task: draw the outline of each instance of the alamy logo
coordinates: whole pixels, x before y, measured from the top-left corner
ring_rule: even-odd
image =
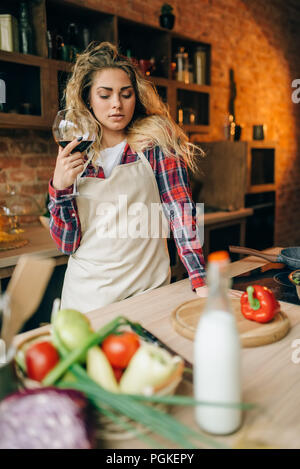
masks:
[[[0,79],[0,104],[2,104],[6,103],[6,84],[4,80],[2,79]]]
[[[96,211],[96,232],[99,239],[107,239],[170,238],[170,230],[172,225],[174,235],[177,240],[184,240],[190,247],[199,248],[203,246],[204,240],[204,203],[198,203],[194,205],[190,203],[153,203],[149,206],[141,202],[130,203],[127,198],[127,194],[119,195],[117,202],[99,202]]]
[[[295,349],[292,353],[292,362],[295,364],[299,364],[300,362],[300,339],[295,339],[292,344],[291,347]]]
[[[292,99],[293,103],[298,104],[300,101],[300,79],[294,79],[292,83],[292,87],[297,89],[292,93]]]

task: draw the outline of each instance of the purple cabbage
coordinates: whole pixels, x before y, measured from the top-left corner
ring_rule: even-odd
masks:
[[[63,390],[52,387],[21,391],[10,395],[0,402],[0,449],[90,449],[94,447],[94,429],[92,413],[89,403],[82,393],[73,389]]]

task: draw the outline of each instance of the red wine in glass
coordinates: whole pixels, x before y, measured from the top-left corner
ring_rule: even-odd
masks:
[[[75,139],[82,139],[71,152],[72,153],[78,152],[83,153],[87,151],[95,141],[98,133],[98,128],[94,118],[88,110],[69,108],[71,109],[64,109],[58,112],[55,118],[52,128],[54,139],[62,148],[64,148]],[[69,195],[65,195],[65,197],[72,197],[80,195],[77,190],[77,182],[83,173],[84,169],[75,179],[73,185],[73,192]],[[85,165],[84,170],[88,163],[88,161]]]
[[[85,140],[87,141],[82,141],[70,152],[72,153],[79,152],[83,152],[89,149],[89,147],[95,142],[92,140]],[[71,143],[71,140],[63,140],[65,141],[60,141],[58,142],[61,147],[64,148],[70,143]]]

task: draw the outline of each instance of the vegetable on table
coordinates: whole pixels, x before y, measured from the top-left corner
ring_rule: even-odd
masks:
[[[99,346],[96,346],[89,349],[87,355],[87,374],[97,383],[107,390],[115,393],[119,393],[119,387],[115,377],[114,372],[106,356]]]
[[[59,355],[56,349],[51,342],[47,341],[35,343],[28,348],[25,355],[26,370],[29,378],[41,382],[47,374],[56,366],[60,359]]]
[[[121,327],[128,326],[137,330],[140,325],[136,323],[131,323],[127,318],[120,316],[114,319],[88,337],[75,349],[71,351],[65,346],[53,327],[52,332],[52,338],[61,358],[59,363],[52,369],[41,383],[45,386],[54,385],[66,389],[75,389],[84,393],[94,407],[101,413],[126,430],[134,431],[135,435],[153,447],[160,447],[159,443],[148,436],[134,426],[133,421],[153,432],[158,436],[163,437],[182,448],[198,448],[200,443],[215,447],[227,447],[227,446],[204,435],[200,432],[192,429],[183,424],[170,415],[165,413],[154,407],[148,406],[150,402],[169,404],[196,405],[238,406],[244,408],[250,404],[230,404],[198,402],[191,398],[183,396],[168,396],[133,394],[113,393],[107,390],[90,378],[85,369],[79,363],[79,357],[86,353],[91,347],[98,346],[111,334],[118,333]],[[72,374],[73,378],[68,381],[68,376]],[[130,421],[124,421],[124,417],[128,417]],[[154,345],[156,350],[162,350]],[[175,367],[175,357],[173,357]],[[137,352],[141,349],[142,345]]]
[[[266,287],[259,285],[255,285],[251,286],[248,286],[246,291],[241,297],[240,303],[241,305],[241,311],[245,318],[254,321],[261,323],[266,323],[272,320],[280,310],[280,304],[276,299],[272,291]]]
[[[133,332],[126,331],[119,334],[111,334],[103,341],[102,345],[102,349],[111,365],[116,368],[123,369],[127,367],[130,361],[137,350],[140,346],[140,341],[138,335]]]
[[[60,339],[67,348],[67,349],[71,351],[80,347],[83,342],[93,334],[93,332],[88,318],[80,312],[76,310],[68,309],[58,310],[53,322],[53,327]],[[82,363],[86,360],[86,355],[84,352],[79,359]]]
[[[124,370],[125,369],[114,367],[112,367],[114,373],[115,379],[116,377],[117,382],[119,382],[123,374]]]
[[[178,362],[178,358],[172,356],[165,350],[153,344],[143,344],[133,356],[120,381],[120,388],[121,392],[129,394],[137,394],[146,392],[161,384],[170,376]]]
[[[52,369],[43,380],[43,385],[47,386],[55,384],[73,363],[80,361],[86,354],[89,348],[102,343],[105,338],[116,331],[120,326],[128,324],[128,319],[121,317],[117,317],[108,323],[103,327],[97,331],[87,336],[83,342],[77,347],[70,351],[68,349],[59,335],[55,327],[52,329],[53,340],[60,352],[63,349],[71,353],[65,354],[65,358],[58,363],[53,370]]]
[[[300,285],[300,270],[295,271],[292,275],[292,279],[293,281],[296,285]]]
[[[96,446],[95,429],[91,405],[82,392],[71,389],[66,390],[51,387],[39,389],[20,391],[9,396],[0,402],[0,449],[91,449]]]

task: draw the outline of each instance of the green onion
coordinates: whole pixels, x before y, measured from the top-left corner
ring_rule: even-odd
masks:
[[[130,418],[147,427],[152,431],[173,442],[182,448],[200,448],[196,446],[193,440],[197,440],[210,446],[218,448],[228,448],[228,447],[205,436],[199,432],[191,429],[178,421],[173,417],[165,413],[147,405],[141,404],[126,395],[114,394],[104,390],[87,376],[83,377],[85,373],[83,369],[78,373],[80,365],[73,365],[72,370],[76,376],[82,375],[71,387],[83,392],[92,401],[98,400],[103,404],[110,406],[122,414]],[[65,382],[62,386],[65,387]]]
[[[161,403],[172,405],[197,406],[202,405],[206,406],[221,407],[238,408],[244,410],[252,410],[253,408],[257,408],[257,405],[252,403],[229,403],[225,402],[203,401],[198,401],[190,397],[178,395],[162,396],[157,395],[145,396],[146,395],[121,394],[132,397],[136,400],[143,401]]]
[[[91,379],[79,364],[75,363],[70,367],[70,371],[77,377],[77,381],[71,384],[71,387],[81,391],[95,404],[95,401],[103,409],[103,405],[107,406],[137,422],[145,426],[157,434],[171,441],[184,448],[197,448],[193,442],[192,438],[217,448],[227,448],[227,446],[223,445],[184,425],[171,416],[150,406],[139,403],[135,398],[130,395],[125,395],[115,394],[105,390]],[[68,352],[57,336],[56,336],[58,349],[62,356],[68,356]],[[67,388],[66,383],[57,383],[58,387]]]
[[[109,418],[113,422],[122,427],[125,431],[129,431],[132,435],[137,437],[144,442],[150,446],[160,448],[164,448],[160,444],[151,438],[140,431],[133,425],[127,422],[124,422],[124,419],[120,415],[113,413],[115,412],[110,411],[102,406],[100,406],[98,400],[91,400],[97,410],[102,414]],[[72,383],[65,383],[66,388],[72,387]]]

